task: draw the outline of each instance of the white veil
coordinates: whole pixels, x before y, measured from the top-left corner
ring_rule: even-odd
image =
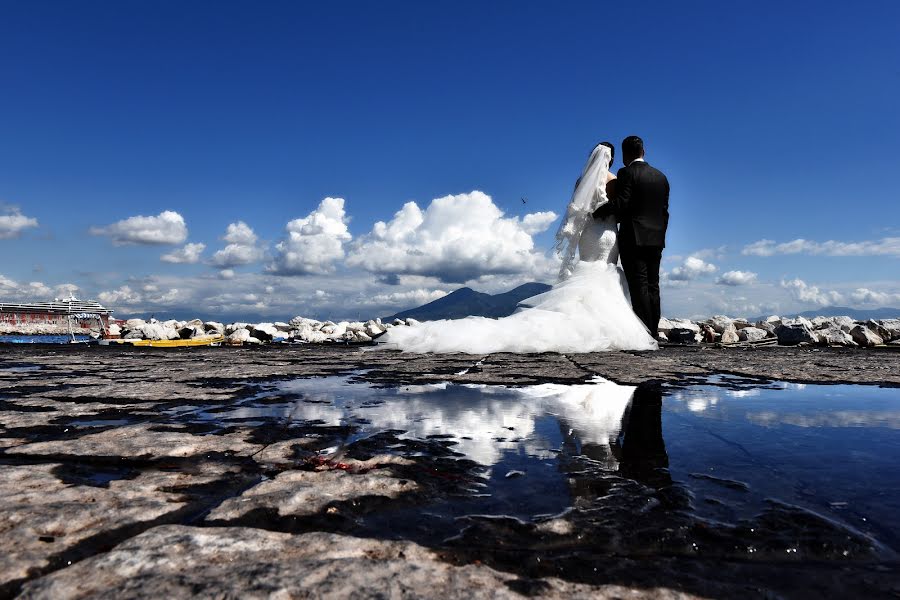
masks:
[[[556,234],[556,251],[562,259],[559,275],[559,281],[567,279],[571,274],[575,264],[575,256],[581,235],[593,212],[608,201],[606,190],[606,182],[610,160],[610,148],[599,144],[592,152],[576,185],[567,208],[566,214]]]

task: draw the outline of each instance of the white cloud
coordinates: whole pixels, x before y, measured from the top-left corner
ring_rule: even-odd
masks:
[[[462,283],[489,275],[542,273],[548,270],[548,259],[534,248],[532,235],[546,229],[556,218],[556,214],[545,212],[527,215],[522,219],[505,217],[489,196],[477,190],[467,194],[451,195],[433,200],[423,212],[415,202],[407,202],[389,222],[377,222],[370,233],[359,239],[346,262],[383,276],[420,275],[436,278],[444,283]]]
[[[125,219],[104,227],[94,227],[89,231],[94,235],[109,236],[114,245],[125,245],[130,244],[153,245],[182,244],[187,238],[188,232],[184,219],[179,213],[172,211],[165,211],[156,216],[136,216]]]
[[[229,224],[223,239],[227,243],[226,247],[216,252],[211,259],[212,264],[225,268],[255,263],[262,259],[264,254],[263,250],[256,246],[257,236],[253,230],[243,220]]]
[[[199,262],[201,254],[205,248],[205,244],[201,243],[188,243],[183,247],[161,256],[161,261],[176,264],[194,264]]]
[[[526,214],[522,219],[522,230],[531,236],[545,231],[558,217],[556,213],[549,211]]]
[[[812,286],[797,278],[792,280],[782,281],[781,286],[789,291],[798,300],[802,302],[815,304],[819,306],[828,306],[840,304],[845,301],[843,295],[838,292],[821,290],[816,286]]]
[[[379,306],[395,306],[403,308],[416,307],[439,299],[446,296],[448,292],[441,290],[430,290],[421,288],[400,292],[396,292],[385,294],[376,294],[366,300],[366,303]]]
[[[882,307],[887,307],[900,304],[900,293],[894,293],[877,291],[866,288],[858,288],[849,295],[855,302],[863,304],[876,305]]]
[[[676,281],[692,281],[704,275],[710,275],[718,269],[713,265],[695,256],[689,256],[682,265],[672,269],[667,278]]]
[[[37,227],[38,223],[37,219],[25,216],[16,208],[7,208],[8,214],[0,215],[0,239],[10,239],[18,237],[25,229]]]
[[[738,286],[751,284],[755,282],[757,278],[757,273],[746,271],[735,270],[726,272],[716,279],[716,284],[731,286]]]
[[[45,301],[55,298],[67,297],[79,291],[79,286],[69,283],[52,286],[48,285],[43,282],[34,281],[26,283],[21,283],[0,274],[0,298],[12,302]]]
[[[305,275],[329,273],[334,271],[334,263],[345,257],[344,244],[352,239],[347,227],[348,219],[345,213],[343,199],[327,197],[323,200],[315,210],[305,217],[292,220],[286,226],[288,236],[276,245],[276,255],[266,271],[280,275]]]
[[[802,239],[781,243],[766,239],[760,240],[744,247],[741,254],[767,257],[775,255],[788,254],[800,254],[834,256],[900,256],[900,237],[886,237],[879,240],[872,240],[857,242],[843,242],[831,240],[823,242],[818,242]]]
[[[135,289],[128,285],[123,285],[116,289],[98,293],[98,300],[108,308],[114,308],[121,305],[133,308],[143,304],[153,307],[171,307],[186,299],[177,288],[170,288],[162,291],[158,285],[152,282],[148,282]]]

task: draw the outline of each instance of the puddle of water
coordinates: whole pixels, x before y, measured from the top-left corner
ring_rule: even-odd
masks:
[[[41,371],[43,367],[39,365],[15,365],[17,366],[6,367],[0,368],[0,373],[29,373]]]
[[[699,519],[730,526],[739,524],[778,503],[801,507],[853,531],[861,532],[894,549],[900,548],[900,478],[895,475],[900,458],[900,389],[844,385],[759,384],[728,377],[712,378],[707,384],[681,388],[620,386],[603,380],[577,385],[548,384],[522,388],[447,384],[382,388],[351,382],[349,377],[291,380],[229,409],[197,414],[196,419],[247,423],[299,422],[355,427],[342,442],[346,445],[389,430],[401,431],[399,438],[448,441],[453,452],[480,465],[485,484],[466,496],[436,501],[411,513],[367,517],[373,527],[391,528],[397,536],[414,536],[410,529],[421,528],[447,533],[460,529],[453,519],[469,515],[506,515],[526,520],[560,512],[595,498],[601,487],[577,478],[586,465],[597,473],[636,481],[649,488],[660,489],[674,485],[688,491],[691,512]],[[295,399],[283,402],[265,402],[265,398],[281,394]]]

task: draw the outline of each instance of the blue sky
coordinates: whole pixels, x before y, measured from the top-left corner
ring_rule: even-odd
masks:
[[[0,298],[49,297],[77,287],[80,296],[106,299],[120,314],[215,314],[261,318],[377,316],[433,299],[464,284],[491,293],[534,279],[553,281],[552,236],[575,179],[595,142],[640,134],[647,144],[647,159],[666,173],[672,186],[669,244],[665,257],[664,313],[671,315],[756,314],[808,309],[823,305],[900,306],[900,196],[893,181],[900,166],[900,5],[888,1],[854,4],[825,2],[550,3],[540,2],[369,3],[229,2],[3,2],[0,23],[0,253]]]

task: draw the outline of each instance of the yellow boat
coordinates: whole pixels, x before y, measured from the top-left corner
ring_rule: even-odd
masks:
[[[220,345],[225,340],[224,336],[210,336],[192,339],[166,340],[139,340],[117,339],[103,340],[99,343],[103,345],[120,344],[126,344],[134,346],[147,347],[175,348],[180,347],[191,347],[214,346]]]

